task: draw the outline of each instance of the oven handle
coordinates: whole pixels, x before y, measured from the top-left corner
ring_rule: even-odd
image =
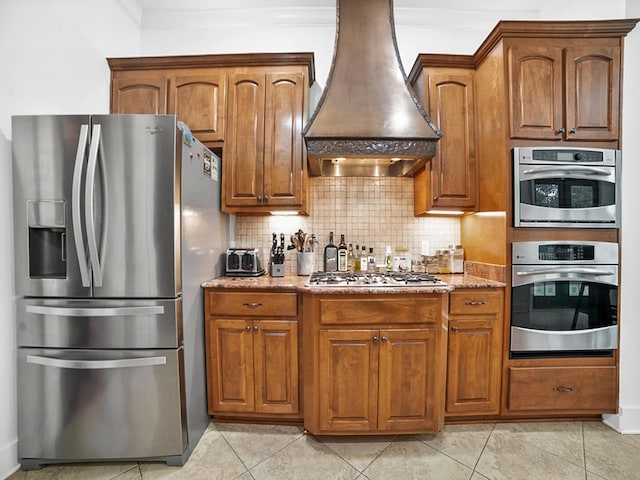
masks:
[[[27,363],[60,368],[75,369],[112,369],[149,366],[162,365],[166,365],[167,361],[166,357],[149,357],[109,360],[68,360],[46,357],[35,355],[27,355],[26,358]]]
[[[571,166],[564,166],[562,167],[552,166],[550,167],[538,167],[536,168],[523,170],[524,174],[554,173],[565,174],[580,173],[588,175],[605,176],[611,175],[611,171],[606,169],[593,167]]]
[[[528,271],[523,272],[519,271],[515,273],[518,276],[528,276],[546,274],[581,274],[597,276],[604,276],[615,275],[616,272],[585,268],[565,269],[559,269],[547,268],[549,269],[544,269]]]

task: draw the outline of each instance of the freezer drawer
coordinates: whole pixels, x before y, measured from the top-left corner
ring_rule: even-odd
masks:
[[[25,298],[17,300],[16,308],[17,328],[17,343],[19,347],[63,348],[108,348],[121,349],[138,348],[142,349],[177,348],[183,344],[182,327],[182,299],[126,300],[44,299]]]
[[[33,468],[42,463],[73,460],[124,459],[181,456],[187,446],[184,383],[180,375],[183,358],[183,349],[134,351],[130,350],[67,350],[18,348],[18,429],[19,433],[18,454],[23,468]]]

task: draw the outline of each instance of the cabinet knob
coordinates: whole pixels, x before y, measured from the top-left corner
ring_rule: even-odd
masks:
[[[577,131],[576,128],[571,128],[569,132],[569,134],[574,135],[572,134],[576,134]]]
[[[388,339],[386,336],[382,336],[381,339],[382,342],[385,343],[389,340]]]
[[[378,343],[379,338],[377,336],[373,336],[373,343]]]
[[[438,196],[434,196],[433,198],[433,202],[436,203],[437,203],[438,199]]]
[[[264,203],[267,203],[269,201],[269,197],[268,195],[264,195],[263,199]]]
[[[454,326],[452,326],[451,329],[452,332],[456,332],[458,331],[458,327]]]
[[[555,131],[556,136],[557,135],[563,134],[567,131],[566,130],[564,127],[562,127]]]
[[[245,331],[248,332],[252,331],[251,330],[251,326],[249,325],[248,325],[245,327]]]
[[[262,203],[262,201],[263,197],[260,195],[259,195],[255,198],[257,198],[258,203]]]
[[[260,329],[259,328],[257,325],[253,327],[254,332],[256,332]]]
[[[554,391],[560,393],[568,393],[573,392],[574,388],[572,387],[561,386],[557,386],[553,388]]]

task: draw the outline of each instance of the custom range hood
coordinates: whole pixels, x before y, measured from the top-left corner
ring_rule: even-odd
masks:
[[[303,133],[307,148],[310,175],[315,176],[412,176],[429,159],[435,156],[435,143],[442,135],[421,106],[410,87],[401,64],[395,37],[392,0],[337,0],[337,28],[334,55],[327,84],[317,108],[305,128]]]

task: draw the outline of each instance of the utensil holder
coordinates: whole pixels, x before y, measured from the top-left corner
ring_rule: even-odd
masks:
[[[309,252],[297,252],[297,274],[303,276],[307,276],[313,273],[315,261],[315,253]]]

